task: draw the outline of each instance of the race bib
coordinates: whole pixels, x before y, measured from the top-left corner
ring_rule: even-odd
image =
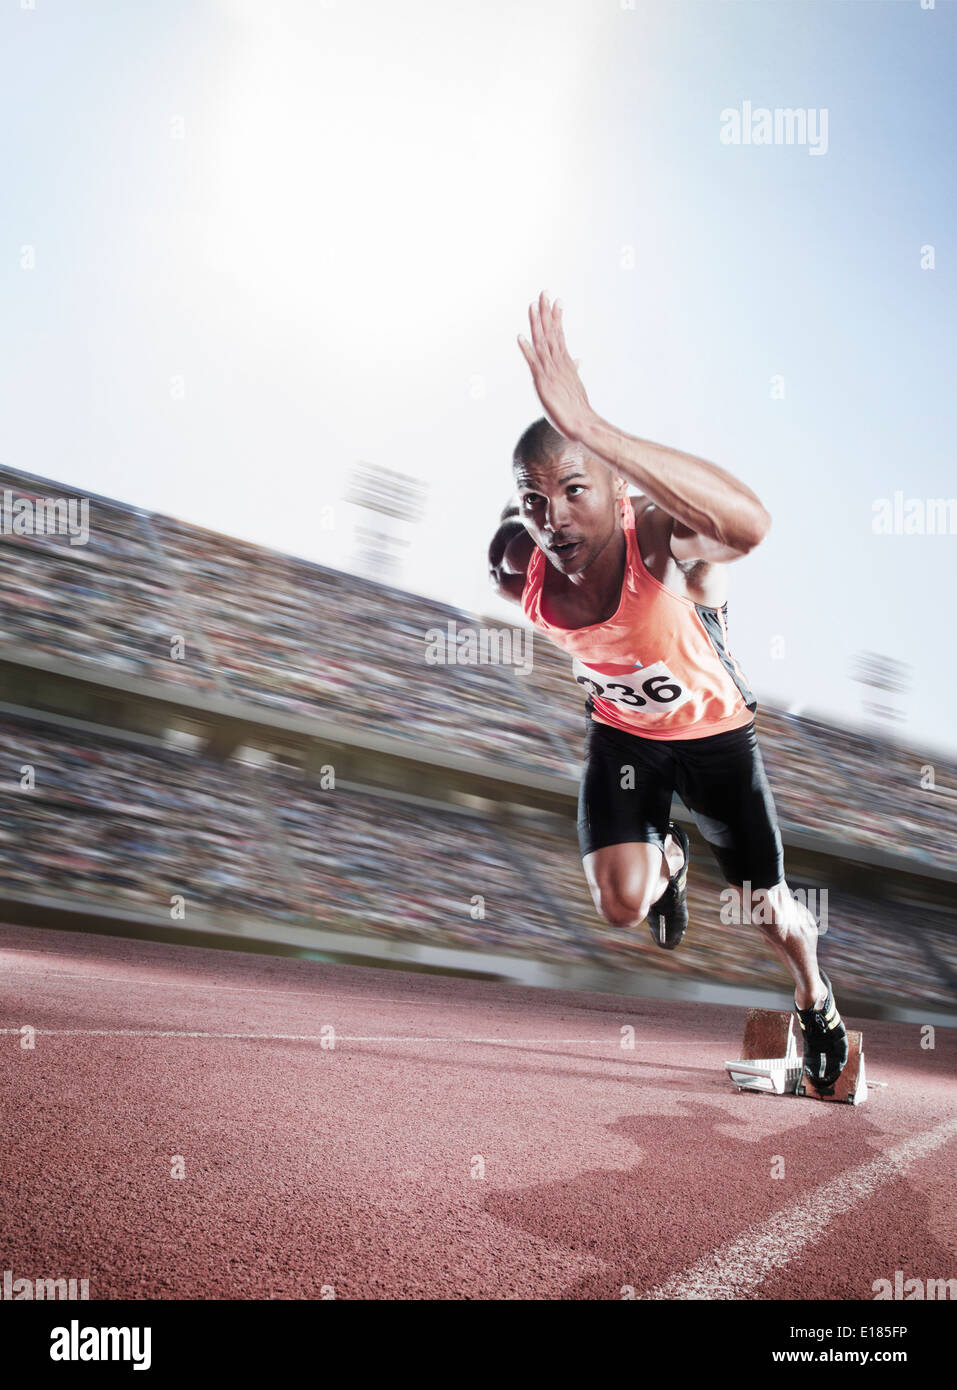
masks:
[[[654,714],[679,707],[692,697],[692,691],[681,686],[668,667],[662,661],[630,671],[611,675],[594,670],[576,658],[573,662],[572,672],[575,679],[591,696],[641,714]]]

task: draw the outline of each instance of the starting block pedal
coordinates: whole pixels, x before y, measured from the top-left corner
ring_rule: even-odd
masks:
[[[795,1094],[817,1099],[855,1104],[863,1103],[867,1096],[862,1034],[855,1030],[848,1030],[849,1055],[847,1064],[834,1086],[819,1092],[803,1073],[803,1044],[799,1052],[793,1013],[750,1008],[747,1013],[741,1059],[725,1062],[725,1067],[736,1089],[783,1094]]]
[[[741,1058],[735,1061],[726,1061],[725,1066],[732,1081],[739,1090],[763,1091],[777,1094],[795,1093],[802,1071],[802,1058],[798,1055],[793,1014],[759,1009],[748,1009]]]
[[[803,1071],[798,1083],[797,1094],[821,1100],[848,1103],[854,1105],[863,1103],[867,1097],[867,1087],[862,1032],[848,1029],[848,1060],[841,1074],[832,1087],[821,1090],[817,1089]]]

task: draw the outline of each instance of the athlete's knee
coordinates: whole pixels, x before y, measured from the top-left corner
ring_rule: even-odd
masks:
[[[646,919],[653,900],[653,886],[640,879],[635,878],[626,880],[600,880],[590,886],[595,906],[600,915],[609,925],[623,929],[637,927]]]

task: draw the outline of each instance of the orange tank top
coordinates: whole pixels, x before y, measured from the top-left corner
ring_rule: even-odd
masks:
[[[568,630],[549,623],[542,615],[542,590],[548,562],[543,551],[536,547],[529,562],[521,607],[535,627],[573,657],[572,676],[588,693],[587,709],[594,720],[646,738],[674,740],[704,737],[744,726],[752,722],[757,703],[729,649],[726,623],[727,603],[720,608],[707,607],[669,590],[649,573],[640,556],[631,497],[621,498],[621,518],[627,545],[626,565],[618,611],[608,621]]]

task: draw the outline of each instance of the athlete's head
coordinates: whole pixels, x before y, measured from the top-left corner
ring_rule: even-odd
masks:
[[[530,426],[520,438],[513,455],[513,471],[519,498],[519,514],[529,534],[555,567],[567,575],[584,571],[611,540],[618,526],[618,500],[626,491],[625,485],[606,464],[579,445],[566,439],[543,417]]]

